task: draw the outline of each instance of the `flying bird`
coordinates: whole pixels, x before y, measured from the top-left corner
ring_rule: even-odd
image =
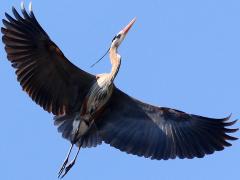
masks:
[[[191,159],[195,157],[201,158],[208,154],[223,150],[226,147],[231,146],[230,140],[236,140],[237,138],[230,135],[239,129],[230,128],[237,120],[229,121],[230,117],[215,119],[186,113],[178,110],[165,107],[159,107],[142,102],[130,96],[123,92],[114,85],[114,80],[118,73],[121,63],[121,57],[118,52],[118,48],[135,22],[135,18],[125,27],[121,31],[115,35],[107,52],[112,66],[110,72],[96,75],[93,75],[79,68],[70,62],[59,48],[51,39],[35,18],[32,8],[32,4],[29,5],[29,12],[26,11],[23,2],[21,8],[22,16],[14,7],[12,8],[13,16],[5,13],[6,17],[3,21],[4,27],[1,28],[2,35],[2,40],[5,45],[5,49],[7,54],[7,58],[16,70],[17,79],[25,92],[39,105],[45,110],[54,115],[54,123],[63,137],[71,143],[69,151],[58,173],[58,177],[64,177],[74,164],[81,148],[94,147],[104,142],[122,151],[147,158],[161,160],[174,159],[177,157],[181,159],[186,158]],[[75,144],[78,150],[73,160],[69,163],[69,156]]]

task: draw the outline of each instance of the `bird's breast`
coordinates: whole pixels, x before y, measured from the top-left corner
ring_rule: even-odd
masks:
[[[103,77],[100,77],[91,87],[89,92],[85,98],[85,99],[84,103],[81,109],[84,110],[84,114],[82,110],[81,115],[93,117],[96,113],[104,107],[104,106],[109,100],[112,94],[113,90],[113,84],[107,79]]]
[[[77,138],[75,139],[78,139],[87,132],[91,128],[91,124],[93,123],[103,110],[104,106],[109,100],[112,94],[113,90],[113,84],[106,80],[102,79],[99,78],[98,81],[95,82],[90,89],[90,90],[84,99],[80,112],[79,117],[74,120],[73,126],[76,131],[73,132],[77,133]]]

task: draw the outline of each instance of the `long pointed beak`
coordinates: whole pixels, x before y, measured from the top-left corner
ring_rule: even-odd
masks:
[[[126,35],[135,22],[136,21],[136,17],[132,20],[131,21],[122,31],[124,35]]]

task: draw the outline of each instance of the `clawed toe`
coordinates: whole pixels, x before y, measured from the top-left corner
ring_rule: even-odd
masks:
[[[68,164],[65,168],[65,172],[64,173],[61,177],[61,179],[64,177],[73,166],[75,164],[75,160],[74,160]],[[59,175],[60,176],[62,173]]]
[[[67,158],[62,165],[61,168],[58,173],[58,177],[59,179],[61,175],[65,169],[68,162],[68,158]]]

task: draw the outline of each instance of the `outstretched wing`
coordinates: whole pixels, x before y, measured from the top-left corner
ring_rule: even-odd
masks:
[[[104,114],[96,121],[100,136],[101,136],[104,141],[112,146],[128,153],[154,159],[173,159],[177,157],[182,158],[187,158],[202,157],[206,154],[211,154],[215,151],[223,150],[225,146],[230,146],[231,144],[227,140],[236,140],[237,138],[227,135],[238,130],[236,129],[230,129],[227,127],[232,125],[237,121],[228,122],[229,117],[222,119],[215,119],[189,114],[173,109],[161,107],[157,107],[143,103],[127,95],[118,89],[116,87]]]
[[[2,40],[5,44],[5,49],[7,53],[7,57],[12,64],[12,65],[16,70],[17,78],[23,88],[36,103],[40,105],[43,109],[56,115],[69,114],[73,111],[79,108],[86,93],[95,79],[95,76],[89,74],[73,65],[64,55],[54,42],[49,37],[37,21],[32,11],[28,14],[23,6],[22,11],[23,17],[19,15],[15,8],[12,9],[15,19],[6,13],[6,21],[4,18],[2,23],[6,26],[1,28],[3,35]]]

